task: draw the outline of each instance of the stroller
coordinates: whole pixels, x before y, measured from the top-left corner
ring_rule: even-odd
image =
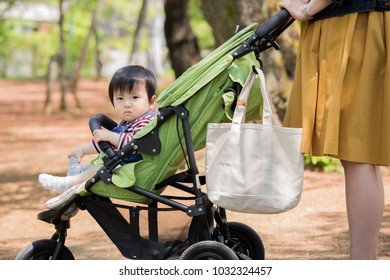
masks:
[[[86,210],[97,222],[126,259],[182,259],[186,260],[203,259],[249,260],[265,258],[264,245],[259,235],[247,225],[237,222],[228,222],[225,209],[212,204],[201,187],[207,183],[204,175],[200,177],[194,152],[205,147],[207,122],[227,122],[234,109],[236,98],[253,66],[260,64],[259,53],[271,47],[277,48],[275,40],[293,21],[286,10],[282,10],[258,28],[256,22],[242,29],[230,39],[197,64],[193,66],[162,92],[157,99],[158,113],[154,120],[141,130],[130,143],[118,151],[114,151],[109,143],[100,141],[99,145],[104,153],[101,157],[102,167],[66,201],[58,209],[45,211],[38,213],[38,219],[54,225],[55,231],[51,238],[34,241],[23,248],[15,259],[71,260],[76,258],[65,244],[71,218],[80,210]],[[160,243],[158,231],[158,215],[163,211],[183,211],[191,220],[186,240],[176,240]],[[262,100],[258,93],[260,89],[254,86],[248,106],[246,120],[258,119]],[[117,125],[114,121],[101,114],[92,117],[89,123],[91,131],[102,127],[111,129]],[[140,233],[140,214],[143,210],[148,215],[148,238],[142,237]],[[141,161],[120,166],[121,160],[135,151],[139,151],[143,157]],[[183,192],[183,196],[162,194],[167,187]],[[131,206],[124,203],[113,203],[113,199],[136,203]],[[177,172],[184,159],[186,164],[186,171]],[[129,213],[129,222],[119,210]]]

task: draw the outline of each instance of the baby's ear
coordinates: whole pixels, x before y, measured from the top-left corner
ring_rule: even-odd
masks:
[[[157,98],[157,95],[153,95],[151,99],[150,100],[150,108],[153,112],[154,111],[156,110],[155,106],[155,102]]]

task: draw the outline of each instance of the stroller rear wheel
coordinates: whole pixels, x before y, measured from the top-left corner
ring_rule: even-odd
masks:
[[[16,257],[16,260],[48,260],[52,259],[55,250],[57,245],[57,241],[49,239],[44,239],[42,240],[38,240],[31,243],[26,246],[20,251]],[[75,259],[71,251],[65,246],[64,246],[58,256],[58,260],[73,260]]]
[[[233,250],[239,257],[239,259],[246,260],[244,259],[261,260],[265,260],[265,251],[263,243],[259,235],[252,228],[245,224],[237,222],[228,222],[227,225],[229,230],[230,238],[227,240],[225,240],[225,244]],[[215,230],[215,238],[220,240],[222,233],[218,225]]]
[[[238,260],[238,258],[234,252],[230,248],[223,244],[216,241],[201,241],[192,245],[185,250],[180,257],[180,260]]]

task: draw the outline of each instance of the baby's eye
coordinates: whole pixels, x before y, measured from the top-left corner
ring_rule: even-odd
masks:
[[[119,101],[123,100],[123,97],[121,96],[119,96],[115,98],[117,99],[115,100]]]

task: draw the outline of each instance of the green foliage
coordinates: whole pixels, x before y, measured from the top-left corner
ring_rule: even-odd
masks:
[[[340,164],[339,160],[328,156],[313,156],[305,155],[304,164],[305,162],[305,167],[312,170],[330,172],[337,171],[340,165]]]
[[[80,50],[82,49],[86,39],[88,31],[91,25],[92,11],[91,7],[88,9],[79,6],[73,5],[69,7],[67,13],[66,11],[64,26],[65,34],[66,52],[67,74],[69,77],[72,73],[74,65],[80,54]],[[95,61],[94,54],[94,45],[95,43],[93,37],[91,36],[88,46],[88,50],[85,57],[83,70],[87,69],[94,65]]]
[[[46,75],[46,71],[49,60],[49,56],[56,53],[57,47],[52,41],[52,37],[49,31],[39,31],[34,34],[32,34],[23,40],[28,40],[29,44],[33,54],[32,67],[33,72],[36,77],[43,77]]]
[[[201,0],[190,0],[189,5],[188,14],[190,18],[190,24],[193,31],[198,41],[201,50],[213,50],[215,47],[215,41],[212,32],[212,28],[204,18],[201,8]]]
[[[25,63],[26,67],[31,68],[35,78],[43,78],[46,73],[50,56],[57,54],[59,50],[59,26],[57,22],[51,22],[41,23],[11,19],[0,20],[0,77],[5,75],[5,69],[10,65],[16,66]],[[104,55],[104,50],[114,49],[130,53],[133,37],[142,3],[142,0],[117,0],[115,1],[104,1],[103,8],[99,11],[97,29],[100,39],[100,46],[101,54]],[[91,22],[92,12],[99,0],[72,1],[67,1],[68,5],[65,14],[64,21],[66,52],[66,67],[68,77],[72,74],[75,61],[79,58],[80,51],[83,47]],[[198,40],[199,46],[202,51],[214,50],[214,40],[211,28],[203,16],[200,0],[190,0],[188,13],[193,31]],[[95,73],[95,38],[91,37],[89,42],[88,49],[83,65],[81,75],[83,77],[92,77]],[[150,49],[150,34],[154,31],[150,21],[142,31],[142,36],[139,47],[142,52]],[[148,8],[148,19],[152,19],[156,16],[164,13],[162,3],[158,4],[150,0]],[[22,3],[44,3],[58,10],[59,0],[26,0]],[[7,3],[11,6],[14,0],[7,0]],[[29,56],[29,61],[23,59],[25,55]],[[102,56],[103,62],[107,62],[106,57]]]
[[[0,67],[0,77],[4,77],[5,73],[3,68],[6,67],[5,62],[7,58],[11,57],[12,49],[9,45],[8,42],[9,42],[11,37],[12,37],[12,33],[10,31],[13,25],[6,21],[1,21],[0,19],[0,45],[2,46],[0,49],[0,62],[1,60]]]
[[[40,22],[35,22],[24,20],[11,19],[2,17],[6,12],[7,10],[12,8],[14,4],[19,3],[19,5],[22,1],[7,0],[2,2],[6,2],[6,7],[2,14],[0,14],[0,62],[0,76],[5,77],[6,70],[9,65],[19,65],[31,70],[34,76],[30,78],[42,78],[45,74],[50,55],[54,54],[58,48],[56,44],[58,41],[53,38],[53,34],[56,34],[56,27],[54,23]],[[53,5],[58,4],[58,0],[47,0],[42,2]],[[26,0],[22,3],[36,3],[36,1],[30,0]]]
[[[49,59],[49,56],[56,52],[57,46],[53,42],[52,32],[53,30],[49,23],[44,30],[37,29],[35,23],[24,21],[8,21],[0,21],[0,42],[1,46],[0,53],[0,60],[5,62],[4,63],[3,67],[6,67],[6,62],[10,62],[18,64],[24,64],[30,66],[35,76],[31,78],[43,77],[45,73]],[[26,54],[31,53],[31,55],[26,57],[19,55],[23,53]],[[4,77],[4,72],[0,74]]]
[[[105,48],[111,48],[125,50],[130,50],[131,37],[135,30],[139,11],[141,8],[141,1],[131,1],[131,5],[128,0],[117,0],[115,1],[105,1],[103,10],[100,11],[99,20],[99,29],[104,40]]]

